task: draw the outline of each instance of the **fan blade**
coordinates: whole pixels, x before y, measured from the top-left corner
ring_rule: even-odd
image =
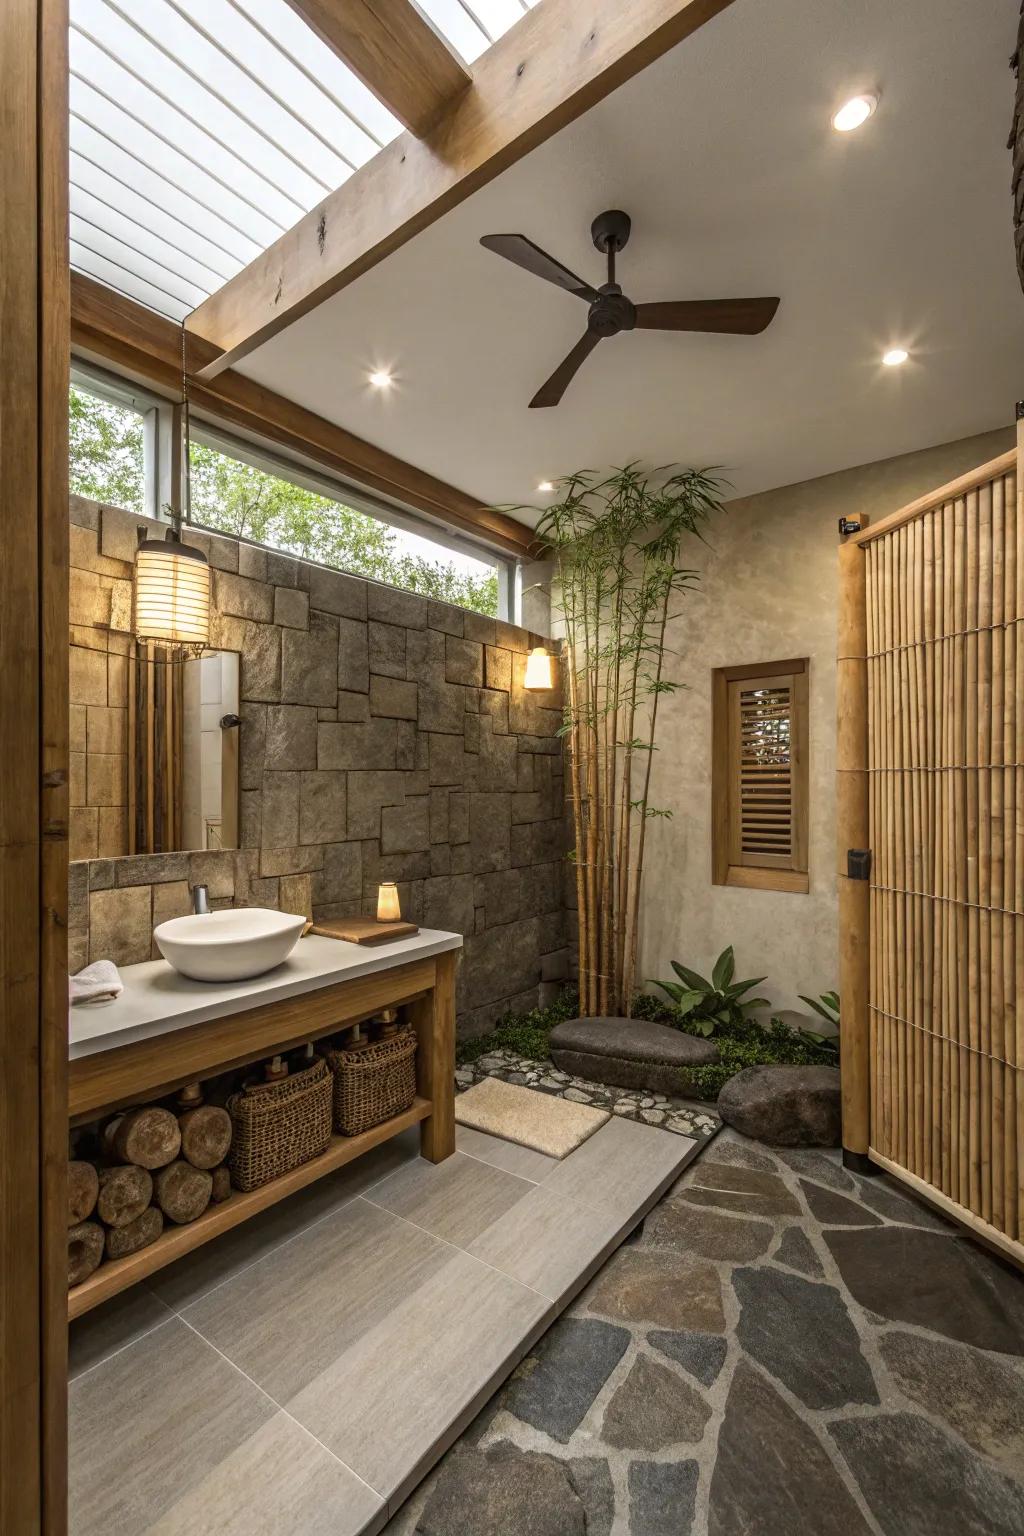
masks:
[[[636,307],[636,326],[640,328],[719,333],[758,334],[768,326],[777,311],[780,301],[776,296],[705,301],[684,301],[642,304]]]
[[[598,291],[578,277],[522,234],[497,234],[482,237],[480,242],[483,246],[537,276],[546,280],[591,303],[599,297]]]
[[[588,330],[530,402],[530,408],[549,407],[558,405],[568,385],[580,367],[602,338],[598,335]]]

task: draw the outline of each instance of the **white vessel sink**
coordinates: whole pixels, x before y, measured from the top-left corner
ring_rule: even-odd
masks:
[[[306,923],[306,917],[260,908],[227,909],[205,914],[177,917],[158,925],[154,931],[154,939],[162,955],[176,971],[192,979],[213,982],[241,980],[258,976],[281,964],[292,951]]]

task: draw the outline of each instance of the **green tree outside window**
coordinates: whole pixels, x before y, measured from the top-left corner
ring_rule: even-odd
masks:
[[[401,550],[399,535],[383,522],[194,442],[191,448],[191,512],[197,524],[266,545],[312,561],[490,615],[498,612],[498,571],[480,562],[479,573]],[[73,493],[144,514],[143,421],[139,414],[72,387],[70,394],[70,487]]]

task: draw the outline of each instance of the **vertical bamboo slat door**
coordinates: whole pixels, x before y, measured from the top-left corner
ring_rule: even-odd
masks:
[[[1018,454],[1008,454],[849,538],[841,552],[841,587],[848,610],[851,592],[864,591],[863,618],[840,637],[840,769],[844,768],[843,718],[861,720],[867,785],[867,842],[872,854],[867,930],[842,946],[844,1144],[919,1188],[1015,1258],[1024,1261],[1024,499],[1018,493]],[[845,878],[844,830],[854,824],[864,777],[855,767],[857,744],[847,742],[846,773],[839,772],[840,874]],[[849,655],[850,637],[860,634],[866,666]],[[866,1003],[847,1012],[847,994]]]

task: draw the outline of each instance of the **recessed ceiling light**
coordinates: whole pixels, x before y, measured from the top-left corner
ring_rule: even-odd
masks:
[[[883,364],[888,367],[896,367],[901,365],[908,360],[908,353],[904,348],[897,347],[884,352],[882,360]]]
[[[538,484],[537,489],[538,493],[543,494],[547,494],[553,491],[554,488],[553,483],[547,480],[543,480]]]
[[[369,382],[374,388],[385,389],[391,387],[393,380],[392,374],[386,370],[375,370],[368,375]]]
[[[878,98],[873,95],[857,95],[848,101],[834,114],[831,120],[833,128],[838,132],[844,133],[852,131],[862,125],[875,111]]]

